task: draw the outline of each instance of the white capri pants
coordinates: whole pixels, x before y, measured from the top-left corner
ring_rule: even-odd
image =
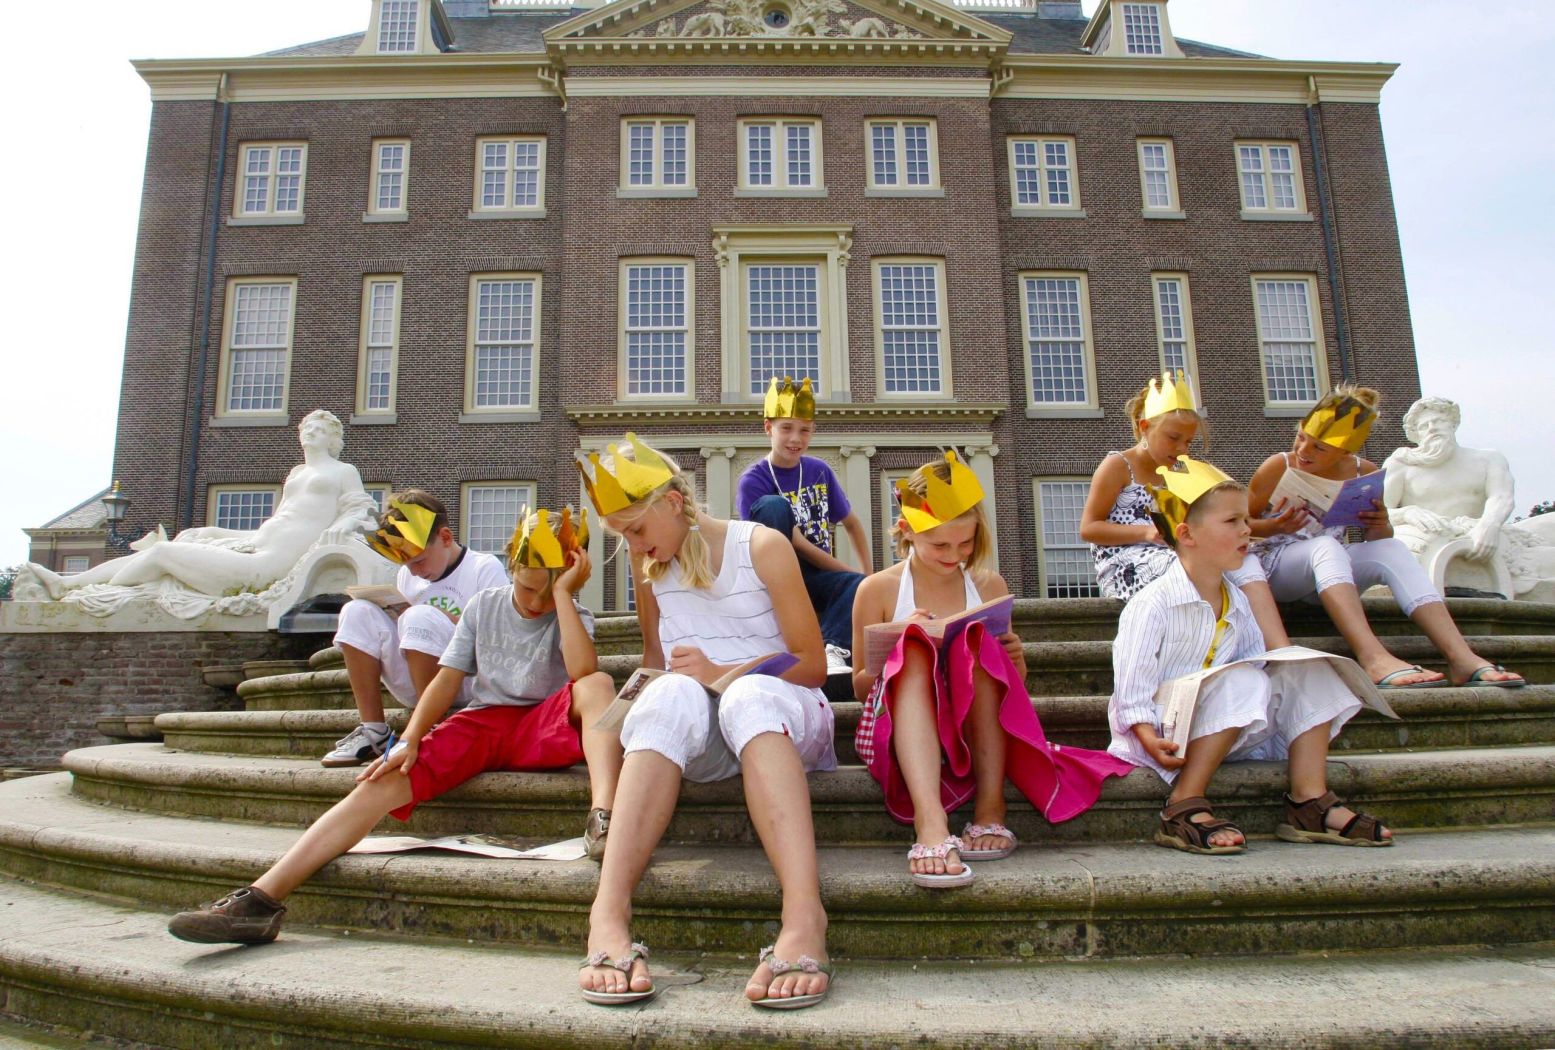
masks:
[[[1326,535],[1282,545],[1268,581],[1278,601],[1313,600],[1323,591],[1335,585],[1352,583],[1362,592],[1377,583],[1389,586],[1402,612],[1409,616],[1421,606],[1443,600],[1414,556],[1402,542],[1389,538],[1346,545],[1334,537]]]
[[[741,772],[740,755],[751,740],[762,733],[781,733],[792,741],[807,772],[834,770],[837,765],[834,747],[834,719],[832,709],[819,689],[798,686],[769,675],[752,675],[737,680],[718,698],[713,698],[701,684],[687,675],[666,674],[651,681],[632,705],[620,732],[625,754],[645,750],[657,752],[679,766],[685,779],[695,782],[710,782],[729,778]]]
[[[1236,569],[1225,574],[1234,587],[1245,588],[1248,584],[1266,582],[1266,576],[1261,562],[1256,554],[1250,551],[1246,556],[1241,566]]]
[[[382,683],[402,706],[413,707],[418,698],[404,654],[405,649],[440,657],[452,639],[456,625],[445,613],[429,605],[410,606],[396,618],[374,603],[354,598],[340,610],[334,643],[337,647],[347,645],[377,659],[380,663]],[[472,678],[467,678],[455,707],[461,707],[468,703]]]

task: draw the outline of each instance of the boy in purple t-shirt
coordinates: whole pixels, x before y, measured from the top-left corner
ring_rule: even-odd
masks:
[[[863,528],[832,469],[820,459],[804,455],[814,435],[815,404],[808,377],[796,391],[791,377],[783,377],[782,386],[774,375],[766,398],[764,427],[772,447],[768,455],[750,466],[739,479],[736,495],[736,514],[791,536],[810,598],[816,611],[827,650],[829,674],[850,671],[848,646],[851,642],[853,597],[859,583],[872,569],[869,547]],[[859,573],[833,555],[832,528],[839,525],[847,531],[864,573]]]

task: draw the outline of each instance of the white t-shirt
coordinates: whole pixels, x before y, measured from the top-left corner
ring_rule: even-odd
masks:
[[[510,581],[502,561],[493,555],[474,551],[466,547],[457,565],[441,579],[433,581],[417,577],[404,565],[399,568],[395,584],[411,605],[430,605],[456,617],[462,616],[464,608],[477,593],[488,588],[506,586]]]

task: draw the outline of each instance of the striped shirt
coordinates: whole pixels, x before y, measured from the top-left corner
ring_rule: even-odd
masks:
[[[718,576],[707,589],[691,589],[682,580],[678,561],[671,562],[664,577],[653,584],[653,593],[660,612],[659,635],[666,667],[673,647],[680,645],[697,647],[712,663],[730,665],[787,649],[766,585],[758,576],[751,560],[750,541],[759,524],[746,521],[729,521],[722,562]]]

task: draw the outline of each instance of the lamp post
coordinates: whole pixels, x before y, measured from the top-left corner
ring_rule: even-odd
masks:
[[[145,534],[146,529],[141,527],[133,527],[121,532],[119,526],[124,519],[131,501],[128,497],[121,494],[119,481],[115,480],[110,493],[101,500],[105,508],[108,531],[107,545],[109,549],[121,552],[127,552],[131,543]]]

